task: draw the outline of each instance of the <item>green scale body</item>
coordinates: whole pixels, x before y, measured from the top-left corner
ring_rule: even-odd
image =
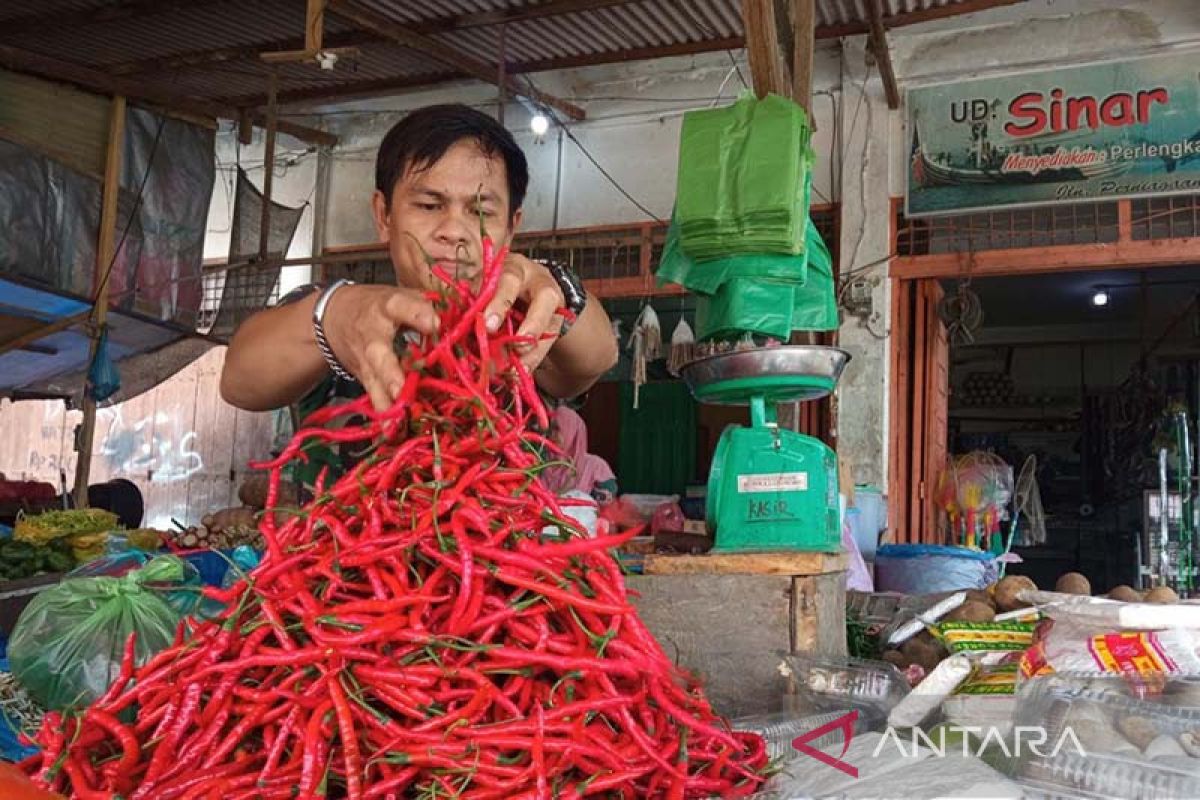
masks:
[[[709,476],[706,514],[710,528],[714,533],[714,551],[733,552],[762,551],[803,551],[836,552],[840,550],[838,479],[836,453],[819,440],[777,426],[773,403],[768,406],[762,394],[750,397],[751,427],[729,426],[721,435]]]

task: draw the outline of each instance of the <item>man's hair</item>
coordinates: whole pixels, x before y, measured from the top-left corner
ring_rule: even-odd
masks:
[[[392,193],[397,182],[410,171],[424,171],[440,160],[453,145],[464,139],[473,140],[487,157],[499,156],[505,164],[510,216],[522,207],[528,184],[528,168],[525,156],[509,131],[490,116],[462,104],[441,104],[422,108],[410,113],[392,127],[383,139],[377,155],[375,177],[377,189],[383,193],[389,207]]]

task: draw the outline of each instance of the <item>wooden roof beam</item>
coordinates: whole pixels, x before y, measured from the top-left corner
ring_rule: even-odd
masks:
[[[883,20],[881,0],[867,0],[867,7],[870,27],[869,40],[869,45],[875,59],[884,86],[887,102],[889,109],[896,110],[900,105],[900,95],[894,71],[886,38],[886,33]]]
[[[410,25],[412,32],[428,35],[551,17],[627,4],[634,0],[549,0],[539,3],[485,12],[442,17]],[[250,45],[205,49],[170,56],[131,60],[110,65],[106,70],[118,74],[135,74],[232,61],[257,59],[261,54],[306,49],[305,37],[294,36]],[[389,38],[365,29],[325,34],[322,46],[327,49],[351,48],[393,41]],[[286,97],[286,92],[280,92],[280,98]]]
[[[722,50],[740,49],[745,42],[740,36],[725,39],[682,43],[633,49],[614,53],[603,53],[551,58],[528,62],[509,63],[505,69],[509,76],[623,61],[632,61],[693,54]],[[315,87],[279,92],[278,101],[280,105],[322,101],[358,99],[382,96],[425,88],[440,83],[468,78],[464,73],[452,70],[397,78],[374,79],[340,84],[331,82],[328,87]],[[257,107],[264,105],[267,100],[265,93],[227,98],[225,102],[238,106]]]
[[[168,90],[156,88],[144,82],[110,75],[83,65],[0,44],[0,66],[19,72],[35,74],[45,78],[73,84],[98,93],[111,96],[119,95],[181,113],[216,118],[239,119],[239,109],[203,100],[183,98]],[[316,144],[333,145],[339,140],[336,136],[327,132],[285,121],[279,121],[278,130],[301,140]],[[254,111],[251,116],[255,124],[263,125],[266,117]]]
[[[452,69],[459,70],[474,78],[496,85],[500,79],[495,65],[474,57],[438,40],[411,30],[374,11],[345,0],[328,0],[327,11],[353,23],[364,30],[384,36],[404,46],[422,53]],[[512,94],[526,97],[536,103],[552,107],[577,120],[585,119],[586,114],[581,108],[554,96],[534,89],[509,75],[504,80],[504,87]]]
[[[115,75],[128,75],[168,71],[245,60],[255,60],[266,54],[302,50],[306,48],[306,36],[296,36],[255,44],[198,50],[170,56],[154,57],[121,62],[106,66],[105,71]],[[323,48],[337,50],[384,42],[379,36],[361,31],[352,31],[337,33],[326,33],[323,37]]]

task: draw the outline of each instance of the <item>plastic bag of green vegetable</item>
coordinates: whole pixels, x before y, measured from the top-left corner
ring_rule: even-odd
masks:
[[[184,578],[183,562],[174,556],[162,556],[119,578],[101,576],[69,579],[38,594],[20,616],[7,648],[12,672],[33,697],[46,708],[59,710],[89,704],[102,694],[119,672],[125,643],[130,633],[136,633],[136,662],[139,666],[172,642],[181,617],[151,585],[178,582]]]

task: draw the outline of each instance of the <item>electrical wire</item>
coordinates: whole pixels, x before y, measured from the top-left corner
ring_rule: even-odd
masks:
[[[736,58],[733,54],[733,50],[728,50],[726,51],[732,63],[744,90],[749,89],[749,86],[741,70]]]
[[[567,137],[610,183],[615,189],[640,210],[655,221],[661,223],[666,222],[630,194],[596,159],[574,134],[569,127],[559,116],[556,110],[532,99],[541,93],[527,75],[519,76],[526,84],[530,92],[529,100],[558,127],[564,132]]]

